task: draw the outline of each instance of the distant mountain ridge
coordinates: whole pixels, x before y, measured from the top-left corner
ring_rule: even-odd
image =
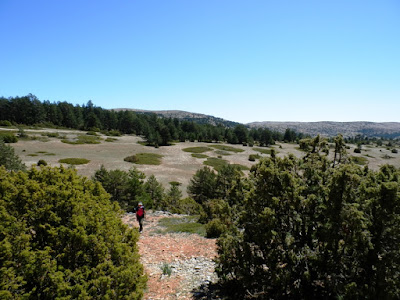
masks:
[[[400,122],[369,122],[365,121],[349,122],[335,122],[331,121],[311,122],[279,122],[265,121],[263,122],[254,122],[245,124],[251,128],[267,128],[278,131],[283,132],[288,128],[292,129],[298,132],[314,136],[319,134],[325,136],[335,136],[340,133],[345,137],[353,137],[357,135],[361,135],[371,137],[400,138]]]
[[[371,122],[365,121],[343,122],[326,121],[314,122],[286,122],[264,121],[262,122],[253,122],[245,124],[244,125],[250,128],[267,128],[274,131],[284,132],[288,128],[295,130],[297,132],[306,134],[312,136],[320,135],[328,137],[335,136],[340,133],[345,137],[352,137],[359,135],[370,137],[400,138],[400,122]],[[198,123],[216,125],[220,124],[231,128],[242,123],[227,120],[209,115],[178,110],[158,110],[158,111],[134,109],[122,108],[115,109],[115,111],[127,110],[139,113],[149,114],[153,113],[166,118],[176,118],[182,120],[194,121]]]
[[[167,118],[176,118],[182,120],[194,121],[201,124],[207,124],[216,125],[220,124],[227,127],[234,127],[240,123],[223,119],[209,115],[178,110],[159,110],[157,111],[149,110],[131,109],[125,108],[112,109],[115,111],[127,110],[145,114],[155,114]]]

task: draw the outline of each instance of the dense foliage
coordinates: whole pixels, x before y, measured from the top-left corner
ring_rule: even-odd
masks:
[[[33,168],[26,172],[10,172],[0,167],[0,299],[138,299],[142,297],[146,280],[140,263],[137,245],[138,233],[130,229],[121,222],[119,205],[109,201],[109,197],[100,184],[78,176],[73,169],[42,167],[40,170]]]
[[[206,228],[208,237],[219,237],[218,244],[217,273],[233,299],[398,299],[400,295],[400,208],[399,189],[400,171],[391,166],[382,166],[378,172],[357,166],[347,154],[344,140],[340,135],[333,139],[335,146],[330,148],[328,142],[318,136],[313,139],[302,139],[299,144],[306,154],[300,159],[290,155],[283,158],[277,157],[273,151],[269,158],[263,159],[252,168],[249,177],[244,177],[228,165],[217,173],[206,167],[196,172],[188,187],[188,193],[203,206],[204,212],[201,220],[207,223]],[[330,150],[334,150],[333,161],[327,159]]]
[[[206,224],[207,237],[218,237],[222,233],[232,226],[239,212],[243,209],[241,206],[244,201],[244,192],[247,186],[243,180],[243,172],[236,166],[227,164],[220,168],[217,174],[207,166],[197,171],[190,181],[187,190],[189,195],[198,203],[202,206],[200,221]]]
[[[384,166],[377,172],[346,162],[342,137],[336,139],[335,162],[328,161],[326,157],[326,143],[318,137],[309,141],[309,150],[303,159],[298,159],[291,155],[285,158],[273,157],[261,160],[252,170],[248,179],[243,179],[247,185],[247,189],[238,218],[233,219],[235,225],[226,227],[225,233],[218,239],[219,253],[217,271],[222,282],[227,285],[236,298],[277,299],[398,299],[400,295],[400,215],[399,184],[400,172],[391,166]]]
[[[154,114],[146,114],[129,111],[121,111],[107,110],[96,106],[90,101],[85,105],[75,105],[65,102],[52,103],[48,101],[42,102],[30,93],[28,96],[9,98],[0,97],[0,121],[16,124],[51,126],[60,126],[68,128],[96,131],[100,130],[113,136],[117,132],[144,136],[149,144],[155,146],[168,145],[174,141],[197,141],[202,142],[223,141],[233,144],[252,144],[257,141],[260,145],[269,145],[278,140],[293,141],[303,136],[290,130],[284,134],[260,128],[250,130],[243,125],[237,125],[233,127],[227,127],[221,124],[214,125],[197,123],[192,121],[167,118],[160,118]]]
[[[147,209],[167,210],[174,213],[199,214],[202,209],[194,200],[190,198],[182,199],[182,193],[179,188],[179,183],[172,183],[169,190],[166,191],[160,182],[159,183],[153,174],[147,178],[144,173],[133,167],[127,172],[118,169],[114,170],[107,170],[103,165],[94,173],[93,180],[101,183],[104,188],[111,196],[111,200],[118,202],[123,209],[127,211],[133,211],[139,202],[142,202]]]

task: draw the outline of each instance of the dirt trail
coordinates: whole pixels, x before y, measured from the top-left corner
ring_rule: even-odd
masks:
[[[213,259],[216,255],[216,239],[207,239],[194,234],[179,233],[167,234],[162,234],[162,227],[157,223],[161,218],[170,217],[179,217],[179,215],[174,215],[164,212],[148,212],[145,220],[143,232],[138,243],[142,262],[148,277],[147,289],[143,299],[147,300],[166,299],[193,299],[194,290],[203,284],[207,284],[211,282],[216,282],[216,276],[214,272],[214,264]],[[123,218],[124,223],[137,229],[138,225],[134,214],[126,214]],[[164,273],[162,268],[171,270],[170,276]]]

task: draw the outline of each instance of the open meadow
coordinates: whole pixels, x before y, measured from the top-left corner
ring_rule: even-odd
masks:
[[[40,159],[52,166],[59,166],[62,159],[74,158],[85,159],[89,162],[74,165],[80,175],[91,177],[102,165],[109,170],[118,169],[127,171],[134,166],[148,177],[152,174],[166,187],[172,182],[181,182],[181,190],[185,196],[188,183],[195,172],[206,164],[217,167],[223,163],[239,164],[245,172],[262,157],[268,157],[271,149],[275,149],[277,156],[284,156],[291,153],[298,157],[302,156],[304,152],[300,150],[297,144],[291,143],[278,143],[270,147],[252,147],[240,145],[232,145],[217,143],[179,142],[173,145],[157,148],[145,146],[140,136],[126,135],[114,137],[108,137],[101,134],[89,135],[84,131],[53,129],[26,129],[27,138],[21,139],[16,143],[12,143],[16,153],[27,166],[36,165]],[[388,147],[384,143],[383,147],[372,144],[362,146],[361,153],[354,153],[355,145],[348,145],[348,156],[354,156],[357,164],[366,165],[375,170],[384,164],[390,164],[400,168],[400,154],[392,152],[392,148]],[[124,161],[124,158],[139,154],[157,154],[159,158],[159,164],[153,160],[135,163]],[[332,144],[329,156],[333,156]],[[248,160],[250,155],[254,157],[253,161]],[[65,167],[70,164],[64,163]]]

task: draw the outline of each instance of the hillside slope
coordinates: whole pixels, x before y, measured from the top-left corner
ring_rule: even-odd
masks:
[[[325,121],[317,122],[284,122],[262,121],[260,122],[254,122],[243,124],[250,128],[267,128],[273,131],[283,132],[288,128],[292,129],[298,132],[313,136],[320,135],[329,137],[334,136],[340,133],[346,137],[352,137],[359,135],[370,137],[400,138],[400,122],[370,122],[366,121],[344,122]],[[209,115],[178,110],[159,110],[155,111],[123,108],[116,108],[115,111],[127,110],[139,113],[150,114],[154,113],[161,117],[192,121],[202,124],[221,125],[232,128],[241,123],[223,119]]]
[[[289,128],[299,132],[313,136],[319,134],[325,136],[335,136],[340,133],[346,137],[351,137],[359,134],[364,136],[373,137],[400,138],[400,122],[384,122],[380,123],[359,121],[361,122],[333,122],[329,121],[319,122],[269,122],[253,122],[246,125],[252,128],[268,128],[272,130],[276,130],[282,132]]]
[[[216,125],[220,124],[227,127],[234,127],[240,123],[235,122],[216,117],[209,115],[178,110],[156,110],[158,111],[146,110],[133,109],[123,108],[112,109],[118,111],[124,110],[133,111],[137,113],[150,114],[155,114],[165,118],[175,118],[181,120],[195,121],[195,123]]]

